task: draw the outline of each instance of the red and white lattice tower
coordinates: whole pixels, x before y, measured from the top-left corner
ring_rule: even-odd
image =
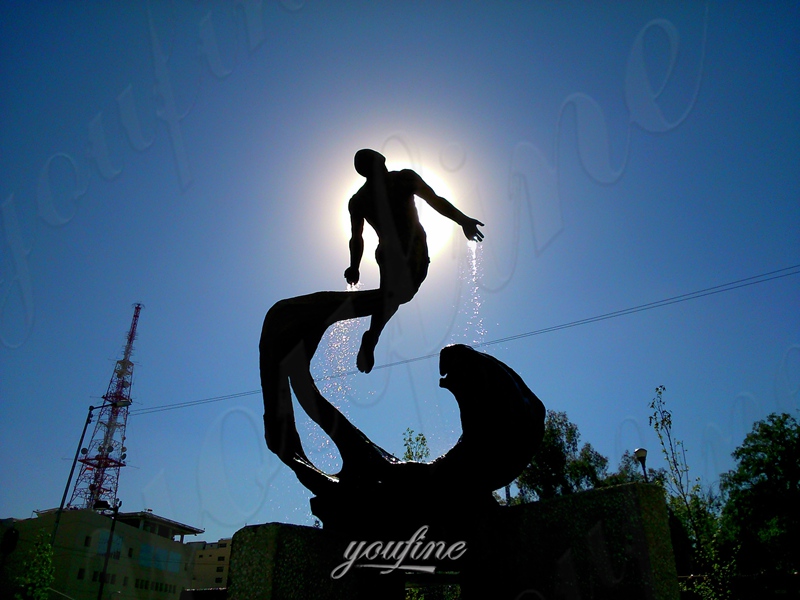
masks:
[[[131,401],[130,394],[132,382],[133,368],[131,357],[140,313],[142,305],[138,302],[134,307],[134,314],[127,337],[122,359],[117,361],[106,393],[103,397],[103,404],[95,409],[100,411],[89,446],[81,449],[81,468],[68,506],[74,508],[94,508],[97,502],[103,500],[113,507],[116,503],[120,468],[125,466],[126,450],[125,444],[128,412]]]

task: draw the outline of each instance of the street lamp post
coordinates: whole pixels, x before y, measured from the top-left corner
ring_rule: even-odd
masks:
[[[110,509],[113,511],[112,518],[112,522],[105,554],[104,564],[100,580],[100,584],[98,594],[98,600],[102,600],[102,596],[107,576],[108,563],[110,558],[114,532],[119,509],[122,503],[119,499],[115,499],[113,507],[109,506],[107,502],[103,500],[97,501],[93,507],[95,510],[100,509]]]
[[[634,456],[641,465],[644,474],[645,482],[649,483],[649,479],[646,468],[646,462],[647,450],[644,448],[636,448],[634,451]]]
[[[87,418],[83,428],[79,443],[77,447],[75,455],[59,508],[56,514],[55,523],[51,541],[51,546],[54,547],[61,517],[69,490],[74,472],[83,444],[88,425],[92,422],[93,412],[97,407],[93,406],[89,406]]]

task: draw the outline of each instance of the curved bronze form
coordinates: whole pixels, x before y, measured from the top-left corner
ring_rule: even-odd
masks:
[[[530,460],[542,440],[546,408],[514,371],[497,359],[463,345],[448,346],[440,352],[440,386],[452,392],[460,408],[463,434],[454,447],[441,457],[429,463],[403,462],[373,443],[319,392],[310,373],[310,363],[326,329],[336,321],[372,315],[383,302],[381,290],[342,292],[320,292],[279,301],[266,314],[260,342],[260,371],[265,410],[264,420],[267,446],[295,472],[301,483],[315,494],[311,509],[328,527],[357,529],[391,516],[399,527],[422,519],[444,521],[464,511],[493,506],[491,492],[512,482]],[[294,421],[291,389],[305,412],[327,433],[340,451],[343,466],[338,474],[326,474],[313,465],[304,452]],[[453,512],[454,497],[462,510]]]

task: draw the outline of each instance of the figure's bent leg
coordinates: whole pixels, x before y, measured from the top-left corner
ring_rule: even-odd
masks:
[[[423,242],[415,245],[414,252],[411,257],[405,257],[402,262],[402,266],[398,266],[396,261],[390,261],[379,243],[376,253],[376,259],[380,272],[380,288],[383,293],[383,304],[382,309],[373,313],[368,330],[363,334],[361,344],[356,360],[358,370],[368,374],[374,366],[374,351],[384,327],[397,311],[400,305],[409,302],[415,295],[427,274],[429,259],[427,255],[427,248]]]
[[[374,366],[374,351],[383,330],[385,326],[398,309],[398,305],[394,303],[389,304],[388,302],[384,304],[383,309],[373,314],[370,321],[370,325],[363,335],[356,362],[358,370],[364,373],[369,373]]]

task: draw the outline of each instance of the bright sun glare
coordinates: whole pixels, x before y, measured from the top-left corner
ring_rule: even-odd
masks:
[[[431,258],[435,257],[450,241],[456,226],[452,221],[436,212],[423,200],[416,197],[416,204],[421,224],[426,231],[429,254]],[[364,182],[363,178],[357,175],[345,194],[342,212],[342,229],[348,241],[350,237],[350,221],[347,206],[350,197],[358,191]],[[457,206],[458,202],[452,198],[452,193],[442,178],[430,171],[426,171],[422,177],[438,195],[452,202]],[[365,225],[363,237],[365,246],[364,257],[372,257],[377,244],[377,237],[369,225]],[[388,170],[398,170],[404,167],[387,163]]]

